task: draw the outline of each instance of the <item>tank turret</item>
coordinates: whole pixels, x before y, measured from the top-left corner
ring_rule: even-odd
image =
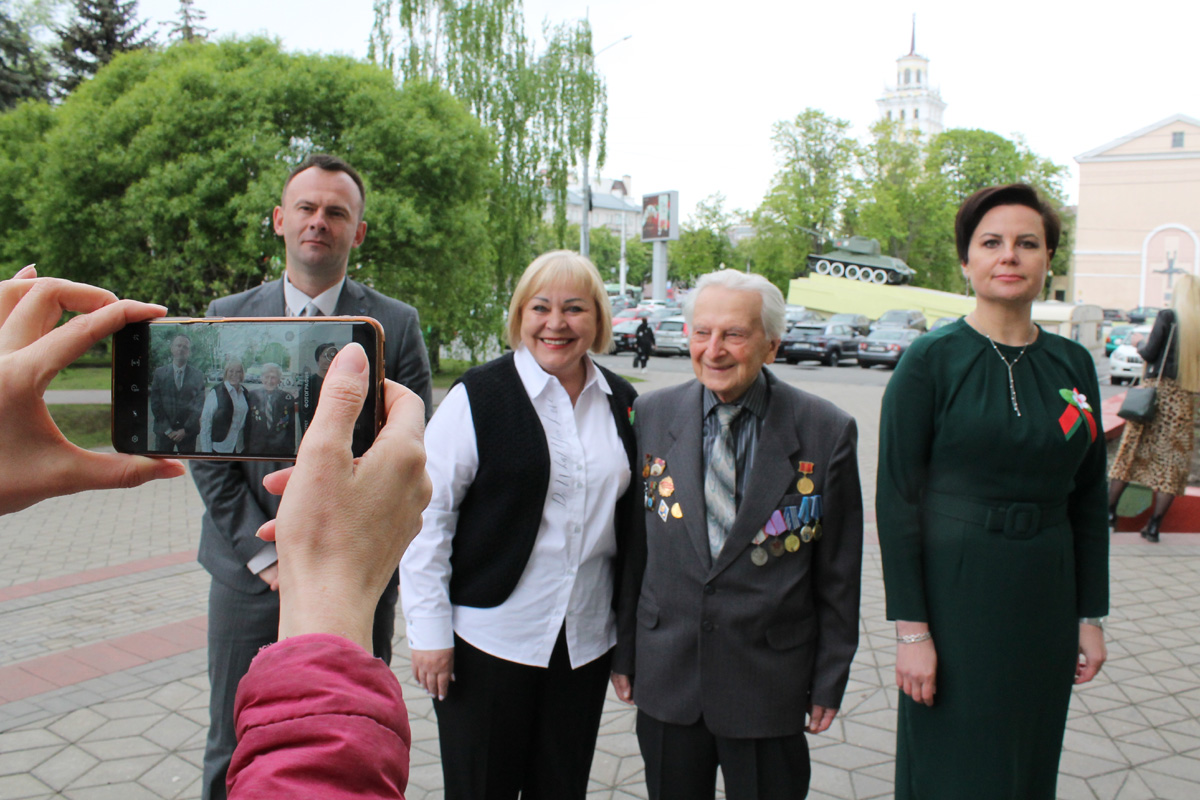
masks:
[[[840,277],[883,285],[897,285],[909,283],[916,272],[900,259],[881,254],[880,244],[877,240],[861,236],[852,236],[834,241],[834,250],[820,255],[810,254],[807,258],[809,269],[818,274]]]

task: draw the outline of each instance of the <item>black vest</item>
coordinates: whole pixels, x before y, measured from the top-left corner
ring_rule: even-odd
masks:
[[[469,397],[480,466],[461,504],[451,552],[450,600],[454,605],[492,608],[504,602],[517,585],[533,548],[542,516],[550,475],[550,458],[544,430],[517,372],[512,352],[466,372],[461,379]],[[608,397],[617,428],[633,472],[637,468],[636,445],[629,415],[636,393],[628,382],[597,364],[613,392]],[[633,494],[638,481],[631,479],[629,488],[619,500],[615,519],[618,549],[615,573],[619,581],[627,533],[635,512]]]
[[[233,402],[227,386],[223,382],[214,387],[213,391],[217,399],[217,407],[212,420],[212,442],[222,441],[227,437],[232,423],[233,413]],[[245,386],[238,386],[244,400],[248,400]]]

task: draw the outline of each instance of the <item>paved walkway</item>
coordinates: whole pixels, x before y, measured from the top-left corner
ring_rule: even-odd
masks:
[[[123,492],[88,493],[52,500],[0,521],[0,799],[64,797],[80,800],[198,797],[208,696],[204,636],[208,578],[194,560],[202,506],[191,482],[183,478]],[[1097,681],[1074,692],[1059,782],[1060,798],[1197,799],[1200,787],[1200,535],[1166,535],[1157,547],[1125,533],[1114,538],[1109,663]],[[841,714],[829,732],[812,738],[813,798],[891,797],[896,709],[893,630],[884,615],[879,556],[871,522],[865,554],[862,638]],[[632,711],[610,696],[604,714],[589,796],[596,799],[646,797]],[[404,684],[414,734],[409,799],[441,798],[441,779],[435,722],[430,701],[412,684],[402,619],[398,619],[394,670]],[[847,407],[861,422],[860,454],[868,509],[872,506],[879,389],[818,383],[820,372],[797,372],[797,381]],[[647,391],[679,378],[652,372],[638,390]]]

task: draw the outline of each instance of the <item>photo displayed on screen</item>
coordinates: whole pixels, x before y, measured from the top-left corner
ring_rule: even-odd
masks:
[[[278,322],[240,325],[230,322],[150,326],[149,356],[151,364],[148,398],[148,451],[157,454],[238,454],[249,456],[294,457],[300,440],[313,418],[324,376],[337,352],[352,340],[352,326],[344,323]]]

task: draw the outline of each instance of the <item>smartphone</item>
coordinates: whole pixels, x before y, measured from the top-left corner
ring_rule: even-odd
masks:
[[[313,420],[324,375],[337,352],[351,341],[361,344],[368,357],[371,389],[354,429],[352,448],[356,458],[370,448],[383,422],[384,332],[378,321],[368,317],[240,318],[161,319],[128,325],[114,335],[112,381],[112,440],[117,452],[151,456],[204,459],[294,461],[302,437]]]

